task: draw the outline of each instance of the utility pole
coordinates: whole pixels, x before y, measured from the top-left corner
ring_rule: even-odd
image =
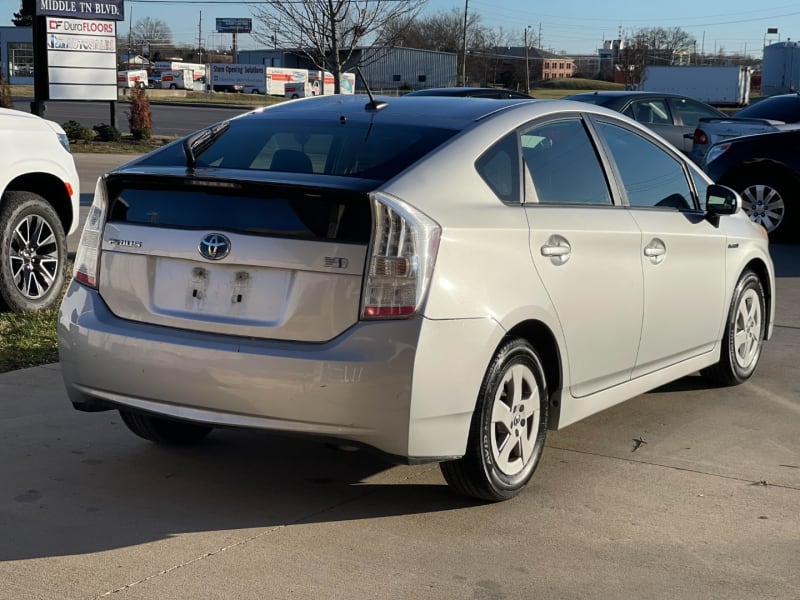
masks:
[[[525,57],[525,86],[526,94],[530,95],[530,80],[529,57],[528,32],[531,27],[527,25],[524,30]]]
[[[467,33],[468,11],[468,0],[465,0],[464,24],[463,35],[463,48],[462,71],[462,85],[467,86],[466,71],[467,45]]]
[[[201,63],[203,62],[202,55],[203,55],[202,50],[202,11],[199,11],[198,39],[198,55],[199,59],[198,62]]]

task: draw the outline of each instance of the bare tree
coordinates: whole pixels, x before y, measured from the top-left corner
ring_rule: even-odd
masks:
[[[626,85],[634,85],[640,82],[643,69],[648,65],[669,65],[674,64],[676,57],[683,52],[690,55],[695,45],[695,38],[679,27],[667,28],[656,27],[639,29],[626,37],[625,46],[621,53],[621,63],[626,75]]]
[[[149,17],[145,17],[134,23],[131,31],[132,43],[136,45],[153,44],[164,45],[168,45],[172,43],[172,33],[168,25],[162,20]]]
[[[427,0],[293,0],[285,2],[272,2],[251,7],[256,23],[252,35],[263,44],[295,49],[307,57],[309,61],[322,71],[331,71],[335,82],[334,91],[339,94],[341,77],[344,66],[350,62],[358,48],[374,34],[380,33],[389,22],[415,16],[424,5]]]

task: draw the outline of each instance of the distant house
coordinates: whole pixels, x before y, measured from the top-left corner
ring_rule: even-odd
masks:
[[[560,56],[558,57],[544,58],[542,66],[542,80],[561,78],[568,78],[573,76],[576,71],[576,65],[574,60],[570,58]]]
[[[123,54],[118,56],[118,62],[122,69],[128,66],[147,69],[152,65],[151,61],[145,57],[137,54]]]

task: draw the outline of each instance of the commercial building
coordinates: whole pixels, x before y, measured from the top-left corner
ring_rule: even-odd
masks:
[[[0,26],[0,71],[8,83],[33,85],[34,63],[34,58],[32,34],[32,27]]]

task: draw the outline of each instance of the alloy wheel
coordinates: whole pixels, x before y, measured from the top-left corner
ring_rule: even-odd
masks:
[[[785,202],[779,191],[770,185],[757,184],[746,187],[742,192],[743,208],[752,221],[764,227],[770,233],[777,229],[785,217]]]
[[[523,364],[514,364],[505,374],[499,386],[493,402],[490,432],[492,457],[499,470],[509,476],[517,475],[525,469],[534,455],[540,416],[539,412],[540,404],[539,389],[533,371]]]
[[[11,236],[9,258],[12,277],[17,288],[26,298],[35,300],[44,297],[51,288],[57,276],[59,264],[59,256],[57,238],[50,224],[39,215],[29,214],[18,223]]]

